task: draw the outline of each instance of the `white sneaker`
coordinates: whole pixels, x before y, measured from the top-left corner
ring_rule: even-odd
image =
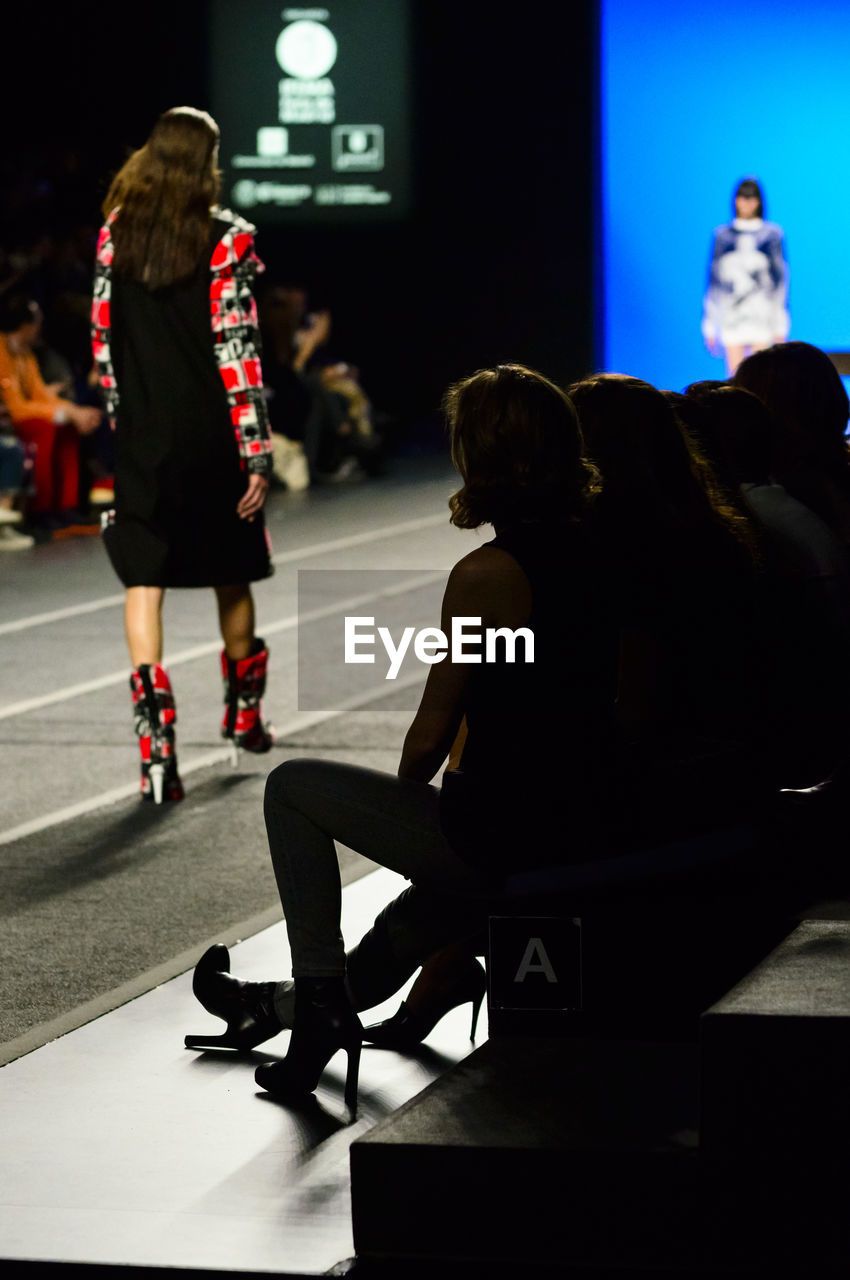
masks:
[[[26,549],[35,545],[35,539],[14,529],[8,524],[1,524],[0,529],[0,551],[13,551]]]
[[[19,523],[22,518],[21,512],[5,507],[0,507],[0,524],[10,524]]]

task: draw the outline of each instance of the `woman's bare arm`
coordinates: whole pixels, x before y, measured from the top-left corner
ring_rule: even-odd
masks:
[[[484,546],[475,550],[458,562],[450,574],[444,595],[441,614],[441,629],[450,640],[453,618],[481,618],[480,628],[468,624],[468,630],[496,627],[516,627],[526,624],[531,609],[531,593],[527,578],[513,557],[500,549]],[[398,771],[400,777],[427,782],[433,778],[444,762],[455,741],[465,713],[467,688],[473,667],[470,663],[452,662],[450,653],[443,660],[431,666],[421,702],[406,736]]]

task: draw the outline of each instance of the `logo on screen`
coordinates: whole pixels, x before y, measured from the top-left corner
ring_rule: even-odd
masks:
[[[384,131],[381,125],[339,125],[333,128],[331,138],[333,168],[338,171],[375,171],[384,168]]]
[[[277,126],[264,126],[257,129],[257,155],[261,157],[279,157],[287,154],[289,142],[288,131],[285,127]]]
[[[336,61],[338,49],[336,39],[329,29],[321,23],[310,20],[296,20],[286,26],[277,39],[275,51],[278,63],[285,73],[298,79],[307,80],[319,79],[328,73]]]

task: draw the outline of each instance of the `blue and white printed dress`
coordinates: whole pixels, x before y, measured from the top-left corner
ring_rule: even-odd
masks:
[[[769,345],[788,336],[790,325],[787,303],[788,291],[788,268],[782,229],[776,224],[759,218],[735,220],[716,229],[704,302],[702,332],[706,342],[720,342],[724,347],[735,346]]]

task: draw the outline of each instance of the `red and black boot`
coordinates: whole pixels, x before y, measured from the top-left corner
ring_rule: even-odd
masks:
[[[265,690],[269,653],[264,641],[256,637],[253,643],[251,655],[243,660],[229,659],[223,649],[221,656],[225,711],[221,729],[222,737],[234,744],[234,764],[240,748],[257,754],[267,752],[273,744],[274,738],[271,726],[263,722],[261,699]]]
[[[178,801],[183,799],[184,791],[177,769],[174,725],[176,721],[176,709],[168,675],[160,664],[142,664],[131,674],[130,683],[135,719],[135,731],[139,738],[141,757],[140,799],[160,804],[167,800]]]

